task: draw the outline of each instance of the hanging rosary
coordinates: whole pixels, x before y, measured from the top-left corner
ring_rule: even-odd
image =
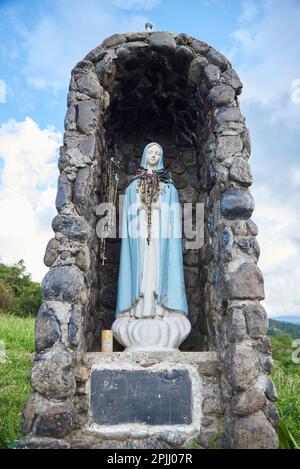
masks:
[[[167,183],[171,182],[170,178],[170,174],[165,171],[164,169],[156,171],[154,170],[151,174],[145,169],[140,168],[138,171],[137,176],[139,180],[137,187],[137,192],[140,190],[141,201],[144,206],[146,210],[147,218],[147,244],[150,245],[151,236],[152,218],[152,204],[157,202],[160,193],[164,193],[164,189],[160,189],[160,181]]]
[[[100,249],[100,256],[101,264],[104,265],[104,263],[107,258],[105,255],[106,247],[106,237],[108,237],[112,227],[113,223],[113,216],[116,204],[118,185],[120,169],[120,164],[118,151],[116,144],[114,147],[115,156],[105,161],[103,166],[104,166],[102,171],[105,175],[104,186],[105,198],[105,202],[109,204],[108,210],[106,214],[106,222],[104,226],[104,230],[107,235],[105,238],[101,238]]]

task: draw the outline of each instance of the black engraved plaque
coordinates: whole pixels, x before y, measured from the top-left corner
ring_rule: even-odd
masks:
[[[150,425],[171,425],[190,424],[192,420],[192,399],[191,382],[188,370],[175,368],[171,370],[150,371],[146,370],[133,370],[121,369],[117,370],[101,369],[94,369],[91,374],[91,387],[90,404],[93,421],[100,425],[114,425],[130,423],[146,423]]]

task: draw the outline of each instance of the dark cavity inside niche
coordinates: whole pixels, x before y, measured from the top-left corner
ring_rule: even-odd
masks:
[[[121,171],[119,189],[120,195],[139,165],[144,146],[151,141],[156,141],[163,147],[165,167],[169,167],[182,202],[194,202],[202,200],[201,175],[202,160],[200,151],[203,131],[203,104],[198,88],[187,81],[187,72],[190,60],[181,60],[153,51],[149,48],[128,59],[124,60],[120,57],[117,63],[117,75],[115,81],[109,86],[110,106],[103,119],[107,149],[106,158],[113,156],[115,145],[118,150],[121,162]],[[189,310],[189,318],[192,324],[192,333],[179,349],[183,351],[199,351],[204,349],[205,338],[201,330],[204,285],[201,286],[201,279],[199,262],[200,250],[186,250],[183,242],[184,258],[185,280]],[[100,285],[99,294],[99,323],[97,329],[96,349],[99,345],[100,329],[110,329],[115,317],[114,309],[116,301],[120,243],[119,239],[106,241],[107,259],[104,266],[99,264],[98,268]],[[114,340],[114,350],[122,350],[121,346]]]

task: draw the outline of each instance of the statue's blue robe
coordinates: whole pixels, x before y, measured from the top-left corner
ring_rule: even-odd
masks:
[[[160,224],[160,263],[157,302],[167,309],[180,311],[186,313],[188,312],[184,280],[181,229],[181,208],[177,191],[174,185],[160,182],[160,187],[165,188],[165,193],[160,194],[161,209]],[[130,223],[138,223],[139,217],[137,210],[138,202],[137,184],[139,179],[134,179],[126,189],[122,214],[121,246],[116,311],[116,315],[128,310],[139,300],[141,284],[141,271],[143,264],[139,243],[145,241],[131,235]],[[171,228],[171,235],[167,236]]]

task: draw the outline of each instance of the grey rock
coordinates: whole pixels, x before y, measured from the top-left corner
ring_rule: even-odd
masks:
[[[248,234],[247,226],[246,222],[239,220],[237,220],[232,223],[232,231],[238,236],[247,236]]]
[[[182,45],[176,49],[174,60],[175,62],[175,66],[177,70],[183,73],[187,70],[194,57],[192,52],[189,47]]]
[[[244,118],[241,113],[239,107],[223,107],[225,108],[220,108],[216,114],[215,118],[217,123],[220,124],[226,123],[230,122],[243,123],[245,119]]]
[[[43,261],[46,266],[49,267],[52,265],[57,258],[59,253],[58,250],[60,244],[55,238],[51,238],[53,239],[50,239],[47,245]]]
[[[241,185],[247,187],[251,185],[253,181],[253,179],[250,167],[247,161],[240,157],[239,157],[234,160],[234,161],[230,168],[230,175],[231,179],[237,182]]]
[[[76,264],[81,270],[86,271],[90,268],[91,264],[91,258],[89,248],[86,246],[84,246],[79,252],[76,257]]]
[[[213,49],[210,49],[207,55],[208,61],[217,66],[222,70],[226,69],[226,68],[229,64],[229,62],[226,57],[219,52]]]
[[[76,180],[74,186],[74,203],[76,207],[77,211],[80,215],[89,215],[93,211],[92,202],[93,200],[92,195],[94,187],[93,180],[93,176],[92,169],[88,166],[80,169],[77,174]]]
[[[178,433],[177,434],[169,432],[158,433],[157,437],[159,441],[164,441],[172,447],[176,448],[180,447],[184,445],[186,440],[186,436]]]
[[[216,151],[216,156],[219,161],[223,161],[227,158],[229,158],[236,155],[240,155],[242,151],[243,145],[242,141],[239,136],[235,135],[230,135],[226,136],[221,136],[219,137]]]
[[[263,410],[264,413],[266,417],[271,424],[274,429],[277,430],[278,430],[278,426],[280,418],[278,411],[274,403],[272,402],[267,401],[267,402]]]
[[[266,418],[263,412],[261,411],[248,416],[235,419],[233,425],[233,448],[246,449],[278,449],[278,438],[276,432]]]
[[[69,215],[65,215],[61,214],[62,215],[57,215],[54,219],[52,223],[52,227],[55,232],[61,233],[71,239],[77,241],[84,241],[87,239],[89,232],[89,228],[85,221],[81,217],[77,217]]]
[[[200,251],[196,250],[189,249],[184,255],[184,264],[187,266],[191,267],[195,267],[198,265],[199,259],[199,252]]]
[[[262,336],[261,339],[261,349],[263,353],[271,354],[272,352],[271,342],[268,336]]]
[[[92,134],[83,139],[80,143],[80,152],[84,155],[88,157],[92,160],[94,159],[95,147],[95,136],[96,135]]]
[[[54,347],[49,351],[37,356],[31,372],[31,384],[34,390],[35,390],[43,396],[49,399],[64,400],[74,394],[75,390],[75,380],[73,370],[73,361],[72,354],[61,347]]]
[[[80,296],[84,285],[84,280],[81,271],[75,266],[65,266],[61,267],[54,267],[47,273],[43,280],[42,285],[43,295],[46,300],[54,300],[70,302],[76,302],[80,300]]]
[[[225,357],[225,373],[229,383],[235,391],[245,391],[256,379],[259,373],[258,360],[257,356],[250,344],[243,342],[239,342],[230,345],[227,350]]]
[[[135,32],[137,33],[131,32],[133,33],[126,33],[125,35],[127,39],[129,42],[134,41],[143,41],[148,38],[149,34],[149,32]]]
[[[208,51],[210,47],[207,43],[201,41],[196,39],[193,39],[191,43],[191,47],[195,50],[196,53],[202,54],[206,54]]]
[[[115,61],[112,56],[108,58],[105,58],[97,64],[95,70],[98,77],[101,85],[103,85],[107,90],[113,82],[115,78],[117,69]]]
[[[58,187],[55,204],[58,211],[60,211],[65,205],[69,204],[72,200],[72,190],[73,192],[72,184],[67,177],[65,173],[61,173],[59,176],[58,181]]]
[[[52,347],[61,337],[60,327],[58,322],[55,316],[52,311],[48,309],[47,304],[43,303],[40,308],[35,322],[35,349],[38,353],[44,350]]]
[[[191,39],[188,35],[184,33],[180,33],[180,34],[176,36],[176,43],[179,45],[186,45],[190,44],[191,40]]]
[[[192,150],[186,150],[182,152],[180,157],[185,165],[192,165],[196,163],[196,156],[194,151]]]
[[[112,48],[117,46],[125,42],[127,42],[127,39],[125,35],[121,34],[114,34],[104,40],[102,44],[103,47],[108,48]]]
[[[248,222],[246,223],[251,235],[253,236],[257,236],[258,234],[258,229],[257,225],[253,222],[254,221],[250,219],[250,220],[246,221]]]
[[[242,133],[242,138],[244,146],[244,148],[247,152],[249,156],[251,153],[251,140],[250,133],[248,128],[245,128],[243,134]]]
[[[195,271],[188,268],[185,268],[184,274],[186,282],[186,285],[190,288],[194,288],[196,289],[199,284],[200,280],[200,278],[199,273]]]
[[[107,51],[107,50],[102,47],[102,45],[98,46],[88,53],[86,57],[85,58],[90,61],[95,62],[93,63],[100,61],[106,55]]]
[[[47,438],[26,437],[28,438],[21,439],[19,447],[22,449],[68,449],[70,448],[70,444],[68,442],[61,439]]]
[[[217,65],[209,64],[204,69],[204,77],[207,83],[210,87],[214,86],[219,82],[221,74],[219,67],[215,66]]]
[[[115,308],[116,296],[115,286],[113,285],[109,285],[111,286],[104,287],[102,291],[101,292],[100,298],[101,304],[105,308],[112,310]]]
[[[64,122],[64,126],[67,131],[76,130],[76,110],[75,106],[69,106],[69,107],[66,114]]]
[[[95,100],[86,100],[78,103],[77,110],[77,125],[79,130],[85,134],[90,134],[96,131],[97,123],[97,106]]]
[[[241,393],[235,395],[232,400],[231,404],[233,413],[240,416],[244,416],[252,414],[257,412],[263,408],[266,402],[266,396],[264,392],[255,388],[250,388],[250,389]]]
[[[89,74],[80,75],[77,79],[77,84],[78,90],[79,92],[89,96],[92,98],[97,98],[103,94],[103,89],[99,82],[97,77],[96,74],[89,73]]]
[[[254,255],[258,260],[260,253],[260,249],[258,243],[255,239],[251,239],[247,238],[240,238],[237,244],[240,250],[245,253],[250,255]]]
[[[267,314],[263,306],[259,304],[255,304],[251,305],[244,305],[244,313],[246,320],[247,325],[248,333],[252,338],[257,338],[263,335],[267,334],[268,328],[268,319]]]
[[[175,52],[176,48],[176,42],[172,35],[171,34],[167,32],[156,32],[152,33],[149,39],[149,43],[151,47],[155,50],[162,51],[160,52],[167,53],[171,53]]]
[[[184,163],[180,160],[178,159],[173,162],[171,166],[171,172],[173,173],[180,174],[184,173],[185,169]]]
[[[268,374],[271,373],[273,366],[273,360],[271,356],[269,355],[261,355],[260,358],[260,364],[263,371]]]
[[[235,98],[235,92],[231,86],[223,84],[221,84],[214,86],[210,91],[209,96],[215,104],[217,106],[224,106],[232,104]]]
[[[72,347],[78,347],[81,341],[82,337],[82,315],[81,306],[79,305],[74,305],[72,311],[71,317],[68,328],[68,336],[69,342]]]
[[[206,58],[201,56],[194,59],[189,67],[188,76],[189,81],[190,81],[198,85],[203,75],[203,71],[204,69],[208,64],[208,62]]]
[[[44,412],[39,415],[36,421],[35,426],[35,433],[39,436],[43,436],[56,437],[58,438],[67,436],[73,429],[74,425],[74,414],[71,405],[64,403],[63,405],[59,405],[59,404],[52,406]]]
[[[231,307],[228,312],[228,315],[226,319],[226,327],[228,339],[230,342],[241,341],[246,336],[247,332],[246,323],[244,315],[241,309],[236,307]]]
[[[199,194],[198,193],[193,187],[188,186],[183,189],[178,190],[180,201],[183,204],[188,202],[192,203],[196,203],[197,202],[199,198]]]
[[[273,402],[275,402],[277,399],[278,398],[275,386],[271,378],[268,378],[266,388],[266,394],[268,398],[269,399]]]
[[[183,189],[186,185],[186,180],[183,175],[178,174],[174,173],[173,175],[172,173],[172,179],[175,185],[175,186],[178,190]]]
[[[240,188],[231,188],[223,193],[221,201],[221,210],[222,216],[228,219],[235,219],[239,218],[242,219],[246,219],[250,218],[254,209],[254,200],[251,194],[248,190]]]
[[[229,272],[224,275],[224,293],[226,298],[231,299],[259,299],[261,300],[265,298],[264,291],[264,287],[263,278],[261,273],[256,264],[248,263],[243,263],[237,270],[233,272]]]
[[[23,411],[21,420],[21,424],[20,426],[22,435],[25,436],[30,433],[31,433],[33,426],[35,420],[37,415],[37,410],[38,402],[41,398],[38,393],[31,393],[27,400],[26,401]]]
[[[234,69],[231,68],[222,73],[221,77],[222,81],[224,81],[228,84],[235,90],[237,95],[239,95],[242,91],[243,86],[237,73]]]

